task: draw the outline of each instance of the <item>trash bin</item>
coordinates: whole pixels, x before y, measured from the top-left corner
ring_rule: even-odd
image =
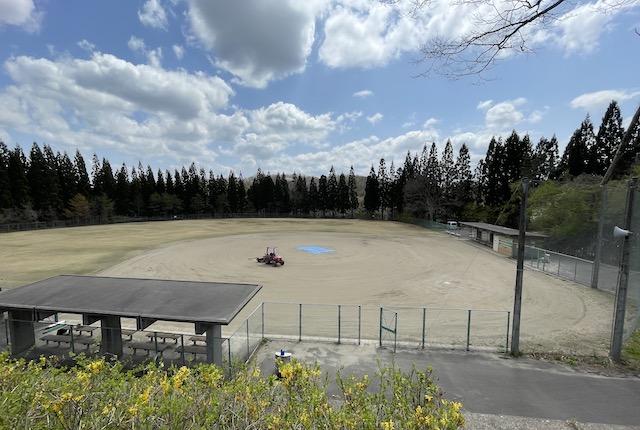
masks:
[[[275,353],[275,370],[278,377],[279,379],[281,376],[279,366],[279,365],[283,365],[291,362],[291,359],[292,355],[290,352],[286,352],[283,348],[281,350]]]

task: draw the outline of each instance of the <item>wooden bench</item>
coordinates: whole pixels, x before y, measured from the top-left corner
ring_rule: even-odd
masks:
[[[152,351],[157,352],[161,357],[164,350],[168,348],[168,345],[164,344],[158,344],[156,349],[156,346],[147,342],[130,342],[124,345],[124,346],[133,350],[133,355],[135,355],[138,349],[146,351],[147,357]]]
[[[57,342],[58,347],[63,343],[71,344],[72,338],[70,335],[44,335],[40,339],[46,341],[47,346],[51,342]],[[90,338],[78,336],[73,337],[73,341],[85,345],[88,350],[92,344],[96,343],[94,338]]]
[[[189,338],[193,343],[193,345],[197,345],[197,342],[205,342],[206,344],[206,336],[204,335],[194,335]]]
[[[87,332],[89,336],[93,336],[93,331],[97,330],[99,327],[87,325],[78,325],[73,327],[74,330],[82,335],[83,332]]]
[[[206,350],[206,346],[196,345],[185,345],[177,348],[177,353],[193,354],[194,358],[198,354],[202,354],[206,355],[207,351]]]
[[[153,338],[162,339],[162,343],[165,343],[167,339],[171,339],[175,341],[174,342],[176,345],[179,339],[180,339],[182,335],[174,333],[160,332],[148,332],[147,331],[146,336],[150,338],[150,342],[151,341],[155,339]]]
[[[127,341],[128,340],[131,341],[133,340],[133,336],[136,332],[136,330],[128,329],[121,329],[121,333],[122,337],[128,337]]]

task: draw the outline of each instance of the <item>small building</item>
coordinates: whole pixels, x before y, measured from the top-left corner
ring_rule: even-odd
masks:
[[[501,226],[480,222],[459,222],[462,228],[470,229],[469,238],[491,247],[496,252],[509,257],[516,258],[519,235],[519,230]],[[548,236],[541,233],[527,231],[525,234],[525,245],[535,246],[540,244]]]

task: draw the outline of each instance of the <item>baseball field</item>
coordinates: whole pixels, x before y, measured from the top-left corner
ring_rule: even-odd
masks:
[[[360,305],[362,309],[362,338],[375,340],[378,335],[379,307],[423,307],[431,309],[470,309],[508,312],[513,310],[516,262],[470,241],[411,225],[393,222],[352,220],[256,219],[225,219],[221,220],[188,220],[96,226],[9,233],[0,235],[0,288],[11,288],[59,274],[72,274],[261,284],[263,288],[236,318],[241,321],[262,302]],[[608,350],[614,299],[613,295],[556,278],[525,267],[522,306],[520,349],[526,351],[565,352],[575,354],[606,354]],[[274,267],[255,262],[268,246],[275,246],[285,261],[284,266]]]

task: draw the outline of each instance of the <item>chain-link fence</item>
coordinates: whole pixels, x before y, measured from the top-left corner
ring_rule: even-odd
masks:
[[[428,346],[462,348],[468,351],[474,349],[493,350],[507,352],[509,347],[510,311],[489,310],[447,309],[386,306],[380,309],[380,346],[395,350],[398,344],[405,347],[420,348],[424,349]]]
[[[284,303],[266,302],[261,305],[264,318],[264,337],[271,339],[275,338],[286,339],[330,341],[340,343],[346,342],[360,344],[361,340],[361,305],[320,304]]]
[[[564,279],[587,286],[591,286],[592,282],[594,267],[594,262],[580,258],[528,245],[525,248],[525,257],[524,261],[525,265]],[[611,290],[615,287],[609,283],[603,283],[602,287]],[[604,268],[611,274],[612,267]],[[514,249],[514,256],[518,252]],[[517,243],[512,246],[517,248]]]

